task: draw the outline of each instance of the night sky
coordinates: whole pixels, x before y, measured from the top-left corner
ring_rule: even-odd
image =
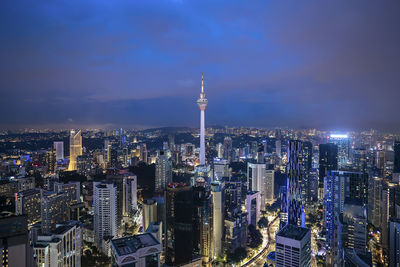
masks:
[[[364,129],[400,130],[400,1],[355,0],[321,1],[187,1],[183,0],[136,1],[32,1],[4,0],[0,2],[0,127],[113,127],[197,126],[199,122],[199,110],[195,102],[199,96],[201,84],[201,73],[204,72],[206,96],[210,101],[206,111],[206,125],[308,128],[312,127],[335,130]]]

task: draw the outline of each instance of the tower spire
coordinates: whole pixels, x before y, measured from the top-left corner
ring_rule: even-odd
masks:
[[[203,72],[202,75],[202,84],[201,93],[205,94],[204,93],[204,81]]]

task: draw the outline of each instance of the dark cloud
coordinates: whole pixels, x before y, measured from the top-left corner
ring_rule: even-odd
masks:
[[[72,125],[145,126],[179,125],[194,126],[198,124],[198,112],[195,102],[200,89],[200,75],[204,71],[206,79],[206,93],[210,101],[207,111],[208,123],[225,125],[311,127],[349,129],[379,128],[399,131],[400,118],[397,114],[400,78],[397,72],[400,67],[400,16],[400,1],[344,1],[262,1],[250,3],[239,1],[161,1],[156,4],[145,1],[85,1],[81,2],[59,1],[3,1],[0,5],[0,114],[1,127],[48,126],[68,127]]]

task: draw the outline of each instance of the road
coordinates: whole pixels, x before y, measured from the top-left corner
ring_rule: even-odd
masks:
[[[258,252],[254,257],[250,259],[245,263],[241,265],[241,267],[248,266],[263,266],[266,260],[267,256],[270,252],[269,248],[271,243],[270,229],[279,217],[280,216],[276,216],[274,220],[269,223],[267,228],[266,229],[266,237],[263,233],[263,245],[266,241],[266,244],[261,251]]]

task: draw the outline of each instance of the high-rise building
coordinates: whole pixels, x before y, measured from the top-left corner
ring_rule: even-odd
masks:
[[[212,213],[213,222],[212,223],[212,229],[213,235],[212,233],[213,246],[212,257],[223,257],[223,241],[224,219],[224,198],[223,194],[224,190],[224,184],[217,181],[211,182],[211,191],[213,208]]]
[[[93,186],[94,190],[93,196],[94,208],[94,225],[95,241],[98,247],[101,247],[102,242],[104,237],[115,237],[117,234],[117,194],[116,196],[117,187],[111,182],[94,182]]]
[[[311,202],[312,198],[311,189],[312,191],[312,180],[311,175],[313,156],[313,146],[311,142],[303,142],[302,145],[302,166],[303,170],[301,185],[302,200],[304,201]]]
[[[213,160],[214,172],[214,180],[222,180],[223,177],[228,177],[229,175],[229,164],[227,160],[225,159],[218,158],[214,158]]]
[[[1,266],[22,266],[31,267],[35,266],[33,256],[33,252],[30,246],[29,241],[29,237],[26,218],[24,215],[20,216],[16,216],[12,216],[0,217],[0,254]]]
[[[81,267],[82,235],[82,228],[78,221],[69,221],[62,224],[57,225],[57,228],[53,232],[46,235],[39,235],[33,247],[36,258],[37,266],[50,267],[54,266],[77,267]]]
[[[165,152],[164,151],[160,151],[158,155],[156,160],[155,171],[155,188],[156,192],[161,192],[165,190],[167,184],[171,183],[172,181],[172,163]]]
[[[46,156],[46,161],[47,171],[50,173],[55,173],[57,169],[56,152],[54,149],[50,149],[52,150],[47,151]]]
[[[224,156],[223,149],[223,145],[222,143],[218,143],[216,146],[217,156],[219,158],[223,158]]]
[[[66,193],[58,193],[49,191],[43,194],[41,201],[41,224],[42,232],[47,234],[55,230],[57,223],[68,221],[70,216],[69,211],[69,201],[68,197]]]
[[[166,215],[165,221],[165,263],[171,266],[186,264],[192,261],[193,249],[193,223],[192,219],[193,203],[193,196],[191,187],[184,184],[178,184],[174,183],[167,186],[165,193]]]
[[[201,256],[203,263],[207,264],[210,260],[212,256],[212,239],[213,233],[212,229],[213,221],[213,205],[212,198],[209,186],[206,184],[205,179],[200,177],[196,179],[196,184],[193,188],[193,245],[194,253]]]
[[[201,90],[200,97],[197,101],[197,103],[199,107],[201,112],[200,123],[200,165],[204,165],[206,164],[205,159],[205,110],[207,106],[208,102],[209,101],[205,98],[204,87],[204,83],[203,74],[202,77],[202,86]]]
[[[111,245],[110,243],[111,250],[112,262],[112,266],[135,266],[142,267],[140,266],[152,267],[156,267],[160,266],[160,256],[162,249],[160,242],[150,233],[146,233],[142,234],[134,235],[111,240]]]
[[[69,205],[73,205],[77,203],[81,202],[80,197],[80,182],[71,182],[71,181],[67,183],[54,182],[54,191],[58,193],[65,193],[67,196],[68,200],[67,200]]]
[[[260,205],[261,210],[265,210],[265,196],[267,188],[266,187],[266,164],[262,163],[248,163],[247,170],[248,191],[258,191],[260,195]]]
[[[282,210],[286,210],[288,215],[288,219],[287,223],[295,225],[305,225],[305,219],[301,196],[301,187],[300,182],[303,174],[302,169],[302,145],[300,141],[296,140],[290,140],[288,143],[288,150],[287,181],[287,185],[286,200],[284,203],[288,207]],[[280,225],[284,225],[283,221]]]
[[[145,199],[143,202],[142,207],[143,205],[143,213],[142,220],[143,218],[142,224],[143,232],[146,231],[149,226],[152,222],[156,222],[158,221],[157,214],[157,202],[153,199]]]
[[[306,267],[311,266],[311,234],[309,229],[297,226],[297,225],[288,224],[280,230],[276,235],[276,262],[275,266],[280,267],[292,267],[296,266],[301,267]]]
[[[70,135],[70,158],[68,170],[71,171],[77,170],[77,161],[76,161],[78,156],[82,155],[82,141],[81,130],[80,130],[77,132],[74,131],[76,130],[71,130]]]
[[[228,136],[227,135],[224,139],[223,152],[223,158],[228,160],[229,164],[232,160],[232,138]]]
[[[400,219],[396,218],[391,218],[389,224],[389,266],[392,267],[396,267],[400,265]]]
[[[274,184],[275,186],[274,179],[275,173],[274,169],[267,169],[266,172],[266,178],[265,197],[265,201],[269,203],[272,203],[274,200]]]
[[[338,148],[335,144],[329,143],[327,144],[320,144],[319,147],[319,187],[318,198],[323,198],[323,194],[324,178],[327,174],[328,171],[333,170],[338,170]]]
[[[348,135],[346,134],[331,134],[329,138],[329,142],[334,144],[337,146],[338,150],[338,168],[340,169],[344,169],[347,165],[349,161],[350,149],[350,140]]]
[[[253,226],[257,226],[257,224],[260,218],[260,213],[261,199],[260,192],[256,191],[251,191],[247,193],[246,200],[246,210],[248,214],[248,225],[252,224]]]
[[[30,189],[16,193],[15,201],[16,215],[26,215],[27,225],[28,223],[28,228],[35,224],[41,221],[41,200],[42,190],[37,188],[33,189]]]
[[[56,160],[59,161],[64,159],[64,142],[62,141],[57,141],[53,143],[53,147],[56,151]]]

